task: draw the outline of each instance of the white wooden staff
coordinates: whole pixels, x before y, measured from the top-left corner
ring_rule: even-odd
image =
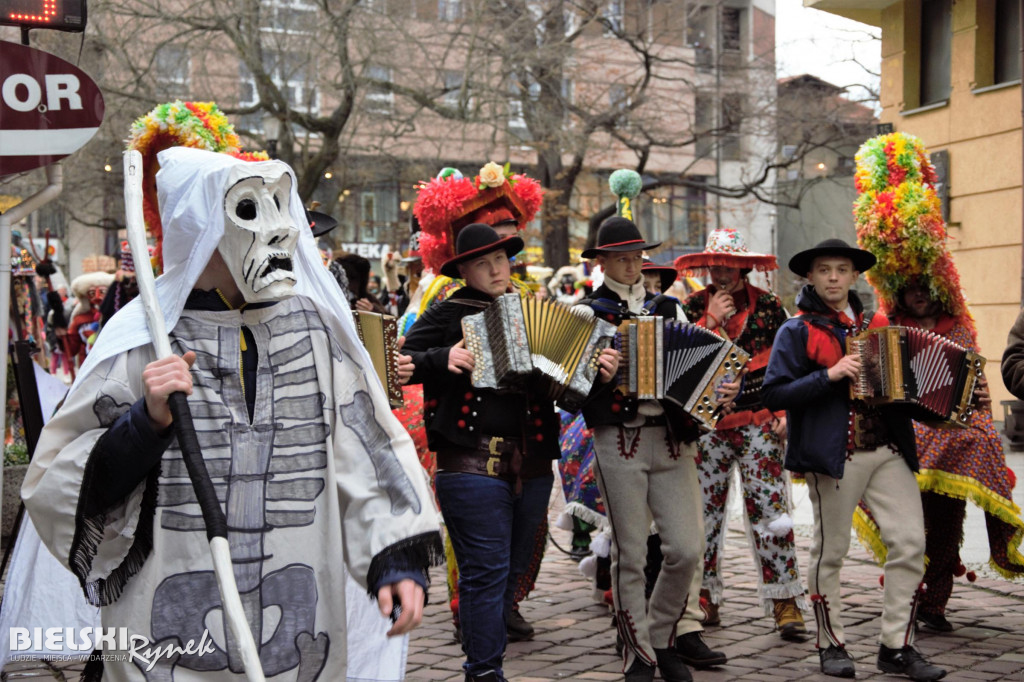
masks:
[[[256,645],[244,612],[234,575],[227,536],[227,522],[203,459],[186,396],[183,392],[175,392],[168,399],[178,443],[198,501],[206,527],[224,614],[230,631],[239,647],[247,679],[251,682],[265,682]],[[158,360],[172,355],[163,315],[156,295],[154,279],[151,268],[146,267],[148,248],[146,240],[142,206],[143,197],[142,156],[137,150],[124,151],[124,172],[127,238],[137,264],[136,273],[140,299],[144,307],[153,344]]]

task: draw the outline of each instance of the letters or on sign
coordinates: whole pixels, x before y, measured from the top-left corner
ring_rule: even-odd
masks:
[[[101,91],[88,75],[72,64],[40,50],[10,42],[0,42],[0,176],[16,173],[51,164],[76,151],[87,143],[97,131],[103,118],[104,105]]]

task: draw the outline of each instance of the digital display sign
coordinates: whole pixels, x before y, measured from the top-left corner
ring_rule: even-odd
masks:
[[[0,25],[9,25],[27,28],[46,28],[65,31],[80,32],[85,30],[86,22],[86,0],[0,0]]]

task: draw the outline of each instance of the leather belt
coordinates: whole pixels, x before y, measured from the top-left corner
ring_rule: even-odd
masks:
[[[542,458],[527,458],[523,456],[523,444],[521,439],[509,437],[480,437],[477,449],[449,449],[438,451],[437,456],[438,469],[451,472],[468,473],[488,476],[516,482],[518,491],[521,480],[534,478],[551,473],[551,462]]]

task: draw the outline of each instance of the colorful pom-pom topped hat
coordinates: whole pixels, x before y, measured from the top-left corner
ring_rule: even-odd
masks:
[[[916,283],[926,287],[947,314],[957,318],[976,335],[976,330],[961,287],[958,273],[946,243],[947,233],[935,187],[937,177],[923,144],[918,138],[904,133],[897,132],[875,137],[864,143],[856,155],[855,183],[858,194],[854,207],[858,244],[876,257],[878,263],[867,274],[868,281],[876,291],[884,313],[893,313],[900,308],[900,295],[909,284]]]
[[[713,266],[755,270],[766,272],[777,269],[778,265],[776,257],[772,255],[750,252],[742,236],[737,230],[730,228],[720,228],[710,232],[704,252],[682,255],[675,260],[675,267],[684,274],[697,275],[706,274],[707,269]]]
[[[185,102],[177,100],[159,105],[133,123],[126,144],[128,149],[138,150],[143,158],[143,214],[148,229],[156,244],[155,256],[158,268],[162,269],[161,243],[162,239],[162,225],[157,202],[155,176],[158,169],[157,154],[170,147],[183,146],[230,154],[240,159],[252,161],[270,159],[265,152],[244,153],[239,149],[240,142],[227,118],[213,102]]]
[[[520,232],[537,215],[543,199],[543,190],[537,181],[524,175],[511,173],[509,163],[503,166],[490,162],[480,169],[480,173],[472,179],[466,178],[457,169],[445,168],[432,181],[420,183],[413,213],[420,226],[419,249],[425,268],[438,274],[444,263],[455,255],[454,248],[458,234],[464,227],[472,223],[482,223],[492,226],[514,223]]]

